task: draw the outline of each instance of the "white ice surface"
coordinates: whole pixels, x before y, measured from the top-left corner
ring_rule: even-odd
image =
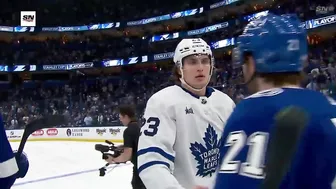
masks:
[[[112,165],[110,169],[108,169],[104,177],[100,177],[98,169],[104,166],[107,163],[101,159],[101,152],[95,151],[94,147],[95,143],[87,142],[51,142],[27,142],[24,150],[28,157],[30,163],[30,167],[26,177],[22,179],[18,179],[12,188],[17,189],[88,189],[103,188],[126,189],[131,189],[130,180],[131,182],[132,169],[133,165],[130,163],[126,164]],[[11,143],[13,150],[17,149],[19,144],[18,142]]]

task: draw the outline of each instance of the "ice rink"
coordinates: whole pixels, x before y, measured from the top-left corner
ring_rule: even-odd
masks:
[[[87,142],[37,142],[27,142],[24,150],[29,158],[30,168],[25,178],[21,179],[18,179],[12,188],[19,189],[60,189],[64,188],[73,189],[113,188],[118,189],[131,189],[130,180],[131,182],[132,169],[133,165],[131,163],[115,165],[110,166],[104,177],[100,177],[98,169],[104,166],[106,162],[101,159],[101,152],[95,151],[94,146],[97,143]],[[13,150],[17,150],[19,143],[17,142],[13,142],[11,143]]]

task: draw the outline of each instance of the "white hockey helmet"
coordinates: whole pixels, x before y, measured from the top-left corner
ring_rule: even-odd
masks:
[[[183,58],[184,58],[191,55],[200,54],[205,54],[210,56],[211,59],[212,57],[212,52],[210,47],[203,39],[199,38],[193,38],[189,39],[184,39],[177,45],[173,59],[176,65],[178,66],[182,66],[182,62]]]
[[[177,45],[173,59],[174,62],[176,66],[178,66],[181,72],[181,77],[180,79],[181,83],[185,84],[186,85],[193,90],[198,91],[200,91],[206,87],[210,81],[213,70],[214,64],[214,60],[210,46],[202,39],[200,38],[192,38],[188,39],[184,39]],[[207,84],[204,87],[200,88],[195,88],[191,86],[184,80],[183,71],[183,59],[188,56],[193,55],[197,55],[199,54],[208,55],[211,60],[211,67]]]

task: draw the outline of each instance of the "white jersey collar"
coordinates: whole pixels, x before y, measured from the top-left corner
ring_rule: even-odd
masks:
[[[209,98],[215,90],[211,87],[206,87],[206,91],[205,96],[202,97],[206,97]],[[178,86],[184,91],[194,97],[198,99],[201,97],[197,95],[186,89],[182,86],[180,85],[175,85]]]

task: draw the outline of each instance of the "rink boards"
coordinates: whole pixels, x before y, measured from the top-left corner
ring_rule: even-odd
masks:
[[[126,127],[122,126],[118,127],[83,127],[61,128],[50,128],[38,130],[33,133],[28,139],[30,141],[72,141],[93,142],[104,142],[105,140],[109,140],[115,143],[123,143],[123,133]],[[21,140],[24,130],[6,130],[7,139],[11,142],[17,142]]]

